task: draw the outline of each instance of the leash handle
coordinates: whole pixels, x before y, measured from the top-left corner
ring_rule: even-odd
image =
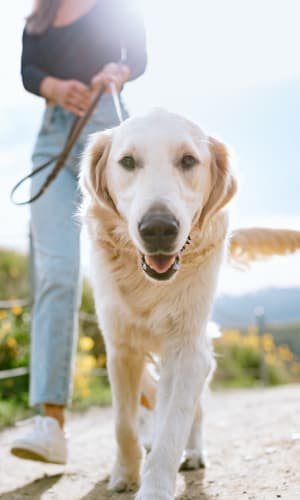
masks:
[[[64,147],[60,154],[51,158],[45,163],[35,169],[29,174],[22,178],[13,188],[10,194],[11,201],[16,205],[20,206],[32,203],[40,197],[54,180],[64,165],[64,164],[77,140],[83,128],[86,124],[98,103],[104,93],[104,87],[101,87],[93,99],[92,102],[86,112],[82,117],[74,119],[72,126]],[[37,193],[27,200],[19,202],[15,200],[15,193],[24,182],[33,177],[46,168],[54,162],[56,162],[54,167]]]
[[[114,82],[111,79],[110,84],[111,94],[118,119],[120,124],[124,121],[121,108],[119,96]]]

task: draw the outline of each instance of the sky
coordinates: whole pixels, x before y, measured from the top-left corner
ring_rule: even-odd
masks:
[[[146,73],[142,77],[127,85],[124,96],[132,115],[143,112],[153,106],[162,106],[179,113],[195,121],[207,132],[215,135],[229,145],[240,186],[239,193],[231,208],[232,227],[258,225],[300,229],[299,175],[300,159],[299,132],[300,89],[299,28],[300,4],[297,0],[136,0],[145,20],[149,61]],[[12,185],[30,169],[30,156],[43,108],[42,100],[25,92],[22,87],[19,72],[22,30],[25,16],[31,10],[31,0],[11,0],[5,3],[0,21],[0,55],[2,63],[0,105],[0,245],[26,249],[28,228],[28,208],[14,207],[9,201],[8,192]],[[227,268],[221,273],[220,292],[238,293],[268,286],[300,286],[300,257],[276,258],[267,263],[255,264],[250,271],[242,274]],[[84,247],[84,265],[86,265],[86,252]]]

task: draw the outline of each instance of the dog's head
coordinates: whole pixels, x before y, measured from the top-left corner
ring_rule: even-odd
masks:
[[[204,228],[210,218],[230,201],[236,190],[236,182],[230,171],[227,148],[215,139],[206,136],[199,127],[181,117],[162,110],[156,110],[144,117],[131,118],[115,129],[95,134],[92,138],[86,151],[81,174],[81,187],[89,193],[97,203],[104,205],[127,222],[130,238],[141,255],[142,268],[149,277],[155,280],[166,280],[175,274],[179,267],[180,254],[195,224]]]

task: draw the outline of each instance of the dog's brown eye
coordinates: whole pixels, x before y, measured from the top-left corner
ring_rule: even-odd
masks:
[[[133,157],[131,156],[125,156],[120,160],[120,164],[127,170],[130,171],[134,170],[136,165],[135,166],[135,161]]]
[[[191,155],[184,155],[181,161],[182,167],[187,170],[190,169],[195,166],[198,162],[198,160],[194,157]]]

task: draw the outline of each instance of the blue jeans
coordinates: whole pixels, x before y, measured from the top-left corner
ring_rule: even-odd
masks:
[[[94,113],[88,122],[59,175],[39,199],[31,204],[31,222],[34,306],[32,316],[30,404],[35,405],[48,402],[49,403],[66,405],[69,401],[71,393],[75,354],[77,345],[77,331],[78,309],[81,297],[80,276],[80,227],[75,215],[80,199],[77,180],[81,156],[88,134],[118,125],[118,120],[111,96],[104,95],[101,99]],[[33,153],[32,160],[34,169],[62,150],[75,116],[58,106],[46,107]],[[31,194],[34,195],[53,167],[53,164],[32,179]],[[128,116],[123,106],[123,117]]]

